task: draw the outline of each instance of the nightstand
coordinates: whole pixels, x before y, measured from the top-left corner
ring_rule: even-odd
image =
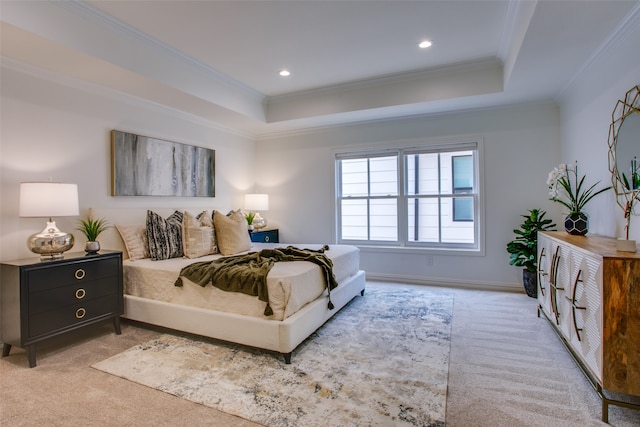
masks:
[[[108,251],[104,250],[97,254],[89,255],[83,253],[66,253],[63,259],[46,261],[35,258],[5,261],[0,264],[0,340],[3,344],[2,357],[8,356],[13,345],[26,348],[30,367],[36,366],[36,344],[47,339],[87,326],[112,319],[116,334],[121,333],[119,316],[124,313],[122,269],[122,253],[118,251]]]
[[[250,236],[252,242],[267,243],[279,243],[279,229],[269,229],[271,230],[251,231]]]

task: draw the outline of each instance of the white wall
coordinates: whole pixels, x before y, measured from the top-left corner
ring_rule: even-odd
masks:
[[[623,99],[627,91],[636,85],[640,85],[640,12],[634,18],[636,25],[626,25],[631,30],[623,33],[603,47],[602,54],[595,63],[588,67],[564,95],[561,103],[562,131],[562,162],[578,161],[581,171],[587,174],[587,181],[591,184],[601,180],[602,186],[611,186],[611,179],[608,167],[608,134],[614,108],[619,99]],[[616,204],[613,192],[609,191],[592,200],[585,209],[590,216],[590,232],[613,237],[624,237],[624,221],[622,209]],[[636,214],[631,221],[630,238],[640,242],[640,219]],[[640,147],[640,134],[636,140]]]
[[[410,143],[422,141],[431,142],[476,136],[484,139],[485,233],[485,256],[428,255],[396,251],[385,254],[362,249],[362,264],[369,277],[393,277],[410,281],[430,283],[480,285],[521,288],[521,269],[509,265],[505,244],[514,237],[512,230],[518,227],[522,219],[520,215],[533,208],[554,209],[547,196],[546,180],[548,172],[557,162],[560,152],[560,133],[559,112],[555,104],[537,104],[506,108],[477,111],[423,118],[417,118],[339,127],[258,142],[256,154],[257,187],[271,195],[269,219],[279,225],[282,239],[288,242],[312,241],[322,243],[335,243],[334,192],[334,151],[348,147]]]
[[[3,68],[1,78],[1,161],[0,259],[7,260],[33,256],[26,246],[26,237],[44,228],[45,218],[18,218],[19,183],[25,181],[46,181],[50,178],[57,182],[78,183],[81,214],[86,215],[88,208],[100,210],[138,208],[137,212],[145,208],[190,208],[201,207],[224,210],[242,207],[242,194],[253,189],[253,163],[254,143],[250,139],[212,128],[181,115],[121,94],[103,92],[98,88],[74,82],[74,88],[53,76],[37,75],[13,68]],[[202,146],[216,150],[216,198],[132,197],[111,197],[111,175],[110,134],[111,129],[116,129],[183,143]],[[78,218],[56,218],[57,225],[66,232],[73,232]],[[84,250],[84,239],[80,232],[75,232],[76,244],[73,250]]]

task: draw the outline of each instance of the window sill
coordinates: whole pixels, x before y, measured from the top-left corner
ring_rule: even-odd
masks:
[[[350,244],[358,247],[361,252],[376,253],[387,253],[410,254],[423,254],[449,256],[484,256],[484,250],[480,249],[468,249],[462,248],[458,249],[454,248],[432,248],[410,247],[401,246],[365,245],[361,245],[350,243],[343,243],[346,244]]]

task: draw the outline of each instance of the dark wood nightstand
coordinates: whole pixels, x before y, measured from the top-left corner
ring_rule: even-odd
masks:
[[[251,240],[252,242],[267,243],[279,243],[279,229],[269,229],[271,230],[251,231],[250,234]]]
[[[118,251],[105,251],[90,256],[83,252],[65,254],[62,260],[41,261],[37,258],[5,261],[0,264],[0,340],[3,344],[2,357],[8,356],[13,345],[26,348],[30,367],[36,366],[36,344],[42,341],[86,326],[107,320],[112,320],[116,334],[121,334],[119,315],[124,314],[122,253]]]

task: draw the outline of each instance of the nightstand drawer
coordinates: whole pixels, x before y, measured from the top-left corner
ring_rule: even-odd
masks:
[[[117,287],[113,285],[118,279],[114,277],[109,277],[98,280],[92,281],[55,288],[39,292],[29,292],[29,314],[31,315],[95,299],[104,296],[117,294]]]
[[[55,331],[65,329],[83,323],[89,322],[102,316],[117,313],[118,300],[115,295],[109,295],[104,297],[65,307],[31,316],[29,318],[28,337],[32,338]]]
[[[47,268],[37,268],[32,270],[27,273],[27,280],[29,284],[29,292],[36,292],[70,284],[86,282],[106,277],[113,277],[120,267],[119,259],[114,258],[109,259],[98,259],[90,261],[57,266],[51,266]]]
[[[254,231],[250,233],[251,240],[252,242],[269,243],[279,243],[279,229],[272,229],[274,230]]]

